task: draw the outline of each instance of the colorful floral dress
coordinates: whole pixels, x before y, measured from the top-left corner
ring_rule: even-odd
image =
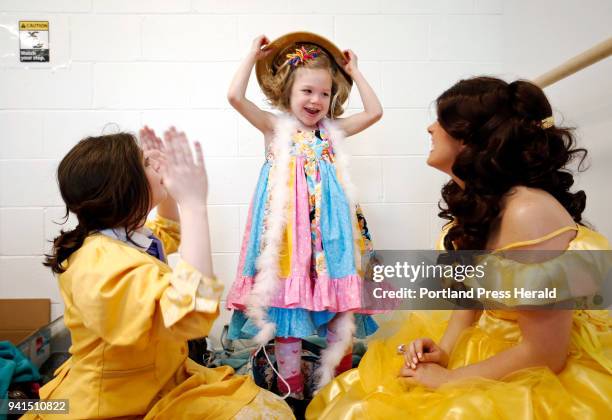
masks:
[[[271,298],[268,310],[268,319],[276,324],[276,337],[304,337],[316,334],[326,336],[326,326],[336,313],[348,311],[355,312],[356,334],[360,338],[376,331],[376,324],[362,307],[363,280],[360,275],[361,262],[370,255],[372,248],[366,222],[358,206],[352,207],[343,189],[336,170],[334,148],[325,125],[319,125],[318,129],[309,131],[295,130],[290,142],[289,195],[288,213],[278,260],[280,271],[278,293]],[[242,246],[237,276],[227,298],[227,307],[235,310],[230,324],[229,339],[250,338],[258,332],[258,328],[245,315],[248,297],[257,275],[256,261],[263,247],[262,238],[269,224],[271,179],[274,173],[274,155],[269,151],[261,171],[250,209]],[[352,218],[351,211],[356,211],[356,217]]]

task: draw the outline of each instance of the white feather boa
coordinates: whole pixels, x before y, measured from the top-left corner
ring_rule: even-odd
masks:
[[[342,186],[348,202],[352,228],[355,263],[356,268],[361,265],[359,242],[361,238],[356,216],[356,201],[357,191],[350,178],[349,165],[350,159],[344,148],[345,134],[332,122],[326,119],[324,124],[332,143],[337,177]],[[329,345],[321,354],[320,365],[315,374],[317,378],[317,391],[331,381],[335,375],[335,369],[352,343],[353,336],[356,328],[353,313],[346,312],[337,315],[334,321],[339,340]]]
[[[337,315],[333,321],[335,325],[334,328],[339,340],[334,343],[328,344],[328,346],[321,354],[320,365],[315,373],[316,379],[316,387],[317,391],[323,387],[333,379],[335,375],[335,369],[341,361],[352,342],[353,337],[356,328],[354,320],[354,316],[352,312],[344,312]]]
[[[289,188],[290,149],[292,136],[298,127],[298,120],[289,116],[280,116],[276,125],[271,145],[274,160],[270,172],[269,195],[270,193],[269,212],[266,218],[267,223],[263,236],[263,248],[256,262],[258,272],[250,295],[247,301],[247,315],[261,331],[253,338],[261,347],[275,337],[276,325],[267,319],[268,304],[279,289],[279,257],[282,236],[287,223],[287,208],[291,194]],[[355,263],[360,265],[360,251],[358,245],[360,237],[356,217],[356,190],[351,181],[348,169],[349,159],[343,149],[344,133],[328,120],[324,120],[324,126],[330,136],[335,157],[336,173],[347,197],[353,230]],[[340,340],[332,344],[322,352],[320,366],[316,373],[318,389],[328,383],[334,376],[334,371],[351,344],[355,328],[354,317],[351,312],[338,314],[334,321]]]
[[[260,346],[266,345],[275,335],[276,325],[267,319],[267,309],[271,300],[277,292],[279,284],[279,259],[280,249],[283,232],[287,223],[287,208],[290,195],[289,191],[290,145],[293,132],[296,126],[296,122],[293,118],[279,117],[274,133],[271,145],[274,160],[269,175],[270,180],[269,185],[269,211],[263,236],[263,248],[256,262],[257,273],[254,284],[247,302],[247,315],[260,330],[254,339]]]

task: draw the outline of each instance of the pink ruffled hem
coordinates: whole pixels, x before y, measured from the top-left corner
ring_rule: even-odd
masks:
[[[342,278],[334,279],[327,277],[320,277],[313,281],[308,277],[296,275],[280,280],[280,286],[276,296],[270,301],[269,306],[283,308],[301,308],[313,311],[321,311],[342,312],[351,311],[357,313],[370,314],[382,312],[379,310],[369,310],[363,308],[362,295],[364,288],[362,278],[358,275],[349,275]],[[254,284],[254,278],[249,276],[238,276],[228,294],[227,299],[227,309],[245,310],[248,297]]]

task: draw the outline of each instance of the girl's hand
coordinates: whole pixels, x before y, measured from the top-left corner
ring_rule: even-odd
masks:
[[[345,50],[343,53],[346,60],[346,62],[343,67],[344,70],[348,75],[353,76],[354,73],[358,71],[358,58],[354,52],[353,51],[349,49],[350,50]]]
[[[434,389],[452,380],[452,371],[435,363],[421,363],[414,369],[404,366],[401,370],[399,376],[412,379],[410,380],[429,388]]]
[[[257,61],[269,55],[273,51],[266,46],[270,43],[268,38],[264,35],[257,36],[253,41],[250,52]]]
[[[409,368],[415,369],[419,363],[435,363],[441,366],[446,367],[448,363],[448,354],[430,338],[419,338],[408,344],[404,350],[405,366]]]
[[[160,138],[156,136],[155,131],[146,125],[140,129],[139,133],[139,137],[141,142],[141,146],[144,151],[153,150],[157,150],[163,153],[164,151],[164,147],[162,142]]]
[[[179,132],[173,127],[172,127],[164,133],[164,146],[166,153],[166,158],[164,163],[161,168],[163,182],[168,192],[177,202],[182,207],[204,207],[207,202],[208,187],[207,178],[201,146],[199,142],[195,142],[195,163],[187,138],[183,132]]]

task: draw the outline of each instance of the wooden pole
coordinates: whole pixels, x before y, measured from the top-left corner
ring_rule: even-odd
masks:
[[[564,78],[569,76],[586,67],[606,58],[612,54],[612,36],[591,48],[572,58],[555,68],[545,73],[533,80],[533,83],[542,88],[546,87]]]

